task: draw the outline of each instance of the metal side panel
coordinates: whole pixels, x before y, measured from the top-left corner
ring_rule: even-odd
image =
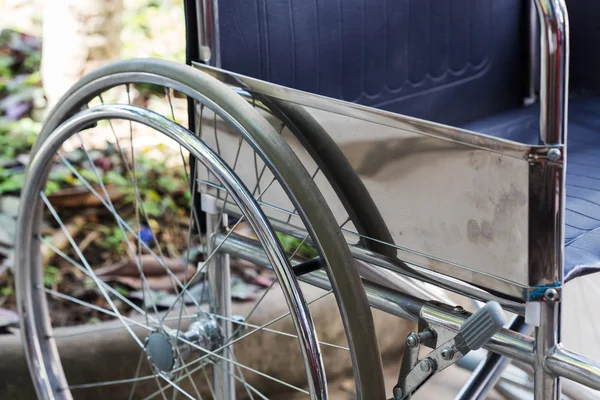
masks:
[[[336,142],[368,190],[394,241],[388,245],[396,251],[397,259],[435,271],[513,298],[525,298],[529,282],[529,178],[530,164],[528,160],[536,148],[463,130],[289,89],[204,66],[196,66],[241,90],[291,102],[307,111]],[[341,225],[349,216],[326,179],[318,172],[315,178]],[[271,216],[295,225],[296,217],[289,218],[285,210],[292,211],[289,204],[281,203],[285,197],[272,190],[261,199],[275,207],[269,207]],[[249,148],[241,148],[237,171],[244,175],[244,181],[250,186],[256,182],[253,153]],[[288,130],[283,128],[282,133],[311,174],[317,170],[316,164]],[[238,139],[232,135],[219,135],[221,153],[230,161],[235,158]],[[214,122],[210,113],[205,111],[203,117],[206,140],[214,141]],[[351,223],[343,226],[350,242],[356,243],[359,239]],[[283,124],[264,108],[262,112],[278,130]],[[272,175],[266,172],[261,179],[262,189],[271,179]],[[259,172],[263,164],[258,160],[257,164]]]

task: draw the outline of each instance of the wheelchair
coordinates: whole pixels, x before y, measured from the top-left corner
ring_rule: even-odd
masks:
[[[16,254],[18,304],[25,350],[36,392],[39,399],[86,398],[85,390],[115,386],[125,387],[112,398],[267,398],[258,378],[313,399],[329,399],[328,376],[336,365],[325,365],[324,353],[341,351],[352,367],[351,399],[410,399],[433,376],[456,363],[472,372],[457,399],[484,399],[493,389],[505,399],[600,398],[600,321],[593,310],[598,289],[600,206],[600,169],[596,166],[600,107],[600,57],[592,51],[600,34],[595,17],[600,11],[597,3],[578,0],[383,1],[185,0],[187,65],[153,59],[123,60],[90,73],[69,90],[47,118],[32,153],[22,198]],[[82,139],[97,127],[111,128],[123,165],[122,176],[136,186],[134,133],[151,131],[179,152],[190,200],[189,232],[202,242],[205,256],[192,274],[170,275],[178,300],[165,311],[159,310],[139,261],[143,253],[165,267],[160,243],[142,241],[140,225],[152,225],[137,189],[129,220],[113,202]],[[44,189],[56,162],[69,169],[101,203],[119,226],[142,282],[144,308],[99,278]],[[50,315],[49,297],[65,299],[111,316],[140,353],[135,374],[106,381],[68,382]],[[41,250],[52,245],[42,232],[46,218],[62,228],[76,256],[54,249],[92,281],[106,301],[102,307],[44,286]],[[397,381],[387,386],[373,319],[373,308],[416,323],[415,331],[397,339],[405,343]],[[232,313],[231,274],[233,260],[272,270],[277,278],[241,320]],[[260,350],[289,352],[289,363],[268,371],[242,363],[245,342],[256,333],[290,337],[283,348],[267,335]],[[344,328],[345,344],[326,343],[327,326],[318,332],[312,316],[327,295],[334,296]],[[270,289],[278,285],[288,311],[259,326],[249,320]],[[144,83],[164,92],[169,104],[157,110],[131,102],[131,88]],[[82,175],[61,149],[74,141],[83,148],[92,174]],[[208,301],[189,294],[195,284],[204,282],[210,288]],[[289,315],[294,332],[277,331],[273,325]],[[185,102],[184,118],[175,117],[174,100]],[[294,370],[299,380],[285,382],[280,369]],[[125,90],[115,101],[105,101],[116,87]],[[319,287],[323,294],[309,299],[307,287]],[[142,396],[141,382],[151,382],[154,388]],[[283,238],[294,238],[295,248],[283,246]],[[117,303],[129,305],[131,314],[121,313]],[[456,295],[468,300],[468,305],[456,306]],[[249,227],[250,235],[239,234],[241,225]]]

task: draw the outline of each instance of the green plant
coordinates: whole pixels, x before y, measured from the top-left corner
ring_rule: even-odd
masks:
[[[116,250],[120,249],[124,244],[125,237],[122,230],[117,225],[111,228],[105,227],[104,231],[106,236],[105,239],[104,246],[111,249]]]
[[[318,252],[312,247],[304,243],[303,244],[303,239],[297,238],[280,232],[276,232],[277,235],[283,247],[286,252],[291,253],[297,252],[297,254],[301,255],[307,258],[313,258],[318,256]]]
[[[51,287],[60,283],[62,279],[62,274],[58,267],[52,266],[48,266],[44,269],[43,276],[43,281],[45,286],[47,287]]]
[[[13,160],[20,154],[26,153],[31,149],[41,125],[29,118],[24,118],[18,121],[11,122],[0,118],[0,160]],[[0,166],[0,194],[14,192],[18,192],[21,188],[24,182],[24,172],[15,172],[9,169],[4,169]]]
[[[12,173],[9,171],[0,168],[0,194],[11,192],[16,192],[20,190],[24,183],[24,173]]]

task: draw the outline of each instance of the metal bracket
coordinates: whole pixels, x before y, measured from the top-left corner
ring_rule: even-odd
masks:
[[[465,356],[469,351],[478,349],[482,346],[496,333],[501,329],[505,322],[503,311],[498,302],[489,302],[470,317],[461,325],[458,334],[438,326],[431,325],[424,328],[421,332],[409,334],[406,340],[406,348],[401,367],[398,381],[393,390],[393,400],[406,400],[434,374],[445,369]],[[421,343],[434,348],[424,359],[418,361],[418,355]],[[453,312],[461,313],[465,312],[463,308],[454,307]],[[420,328],[429,324],[422,319],[418,322]]]
[[[529,302],[559,302],[561,297],[562,291],[562,287],[559,283],[552,285],[546,285],[535,287],[530,288],[527,297]]]

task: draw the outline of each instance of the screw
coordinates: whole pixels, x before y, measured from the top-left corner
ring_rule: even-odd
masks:
[[[452,348],[448,347],[446,347],[441,351],[441,355],[444,360],[451,360],[454,356],[454,352]]]
[[[548,150],[547,156],[550,161],[557,161],[560,159],[561,155],[561,153],[559,149],[553,148]]]
[[[393,392],[394,400],[398,400],[402,399],[403,393],[402,389],[399,387],[394,387]]]
[[[550,288],[545,291],[544,296],[548,301],[555,301],[558,297],[558,293],[555,288]]]
[[[432,361],[428,358],[423,360],[420,362],[420,368],[422,372],[426,373],[430,372],[432,368],[431,362]]]
[[[413,348],[417,347],[418,346],[420,341],[418,335],[415,333],[411,333],[407,338],[406,343],[408,347]]]
[[[458,313],[456,314],[463,313],[465,312],[465,309],[461,306],[455,306],[453,309],[453,313]]]
[[[237,332],[236,335],[238,337],[247,332],[247,328],[246,321],[244,317],[237,315],[235,315],[230,318],[232,319],[234,332]]]

